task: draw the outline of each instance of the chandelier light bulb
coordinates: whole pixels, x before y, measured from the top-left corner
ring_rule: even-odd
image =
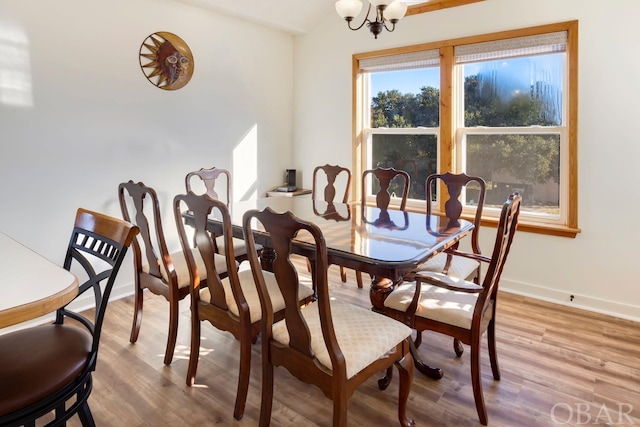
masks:
[[[350,20],[359,15],[362,8],[362,2],[359,0],[340,0],[335,3],[335,7],[338,14],[344,19]]]

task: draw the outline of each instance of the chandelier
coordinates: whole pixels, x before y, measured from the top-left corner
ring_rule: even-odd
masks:
[[[383,28],[390,32],[394,31],[396,23],[406,14],[407,6],[406,2],[395,0],[369,0],[369,7],[364,20],[358,27],[354,28],[350,24],[360,12],[362,8],[362,0],[339,0],[335,3],[335,7],[338,14],[347,21],[348,27],[352,30],[358,30],[366,24],[369,29],[376,39],[381,32]],[[375,8],[376,14],[374,22],[368,17],[372,6]],[[391,28],[387,27],[387,22],[391,24]]]

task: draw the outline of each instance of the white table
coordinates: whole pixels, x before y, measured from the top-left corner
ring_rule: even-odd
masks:
[[[78,294],[78,281],[76,276],[16,241],[0,231],[0,328],[2,328],[33,319],[54,311],[70,302]]]

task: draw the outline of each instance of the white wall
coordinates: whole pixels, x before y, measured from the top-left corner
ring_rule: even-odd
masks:
[[[353,54],[395,47],[573,20],[579,20],[579,226],[583,231],[574,239],[520,232],[516,237],[502,280],[502,289],[633,319],[640,320],[640,266],[638,244],[640,237],[639,217],[640,207],[637,173],[640,151],[637,128],[640,87],[636,83],[640,70],[640,56],[636,53],[640,30],[637,19],[640,14],[640,3],[636,0],[618,0],[611,2],[587,0],[488,0],[480,3],[407,17],[400,22],[394,33],[383,32],[376,41],[366,28],[356,32],[350,31],[335,12],[330,13],[306,35],[296,37],[294,59],[294,166],[304,172],[303,182],[310,186],[312,169],[317,165],[327,163],[351,166],[351,63]],[[483,228],[480,242],[486,252],[490,251],[495,229]],[[569,302],[569,295],[575,295],[574,302]]]
[[[168,0],[55,0],[0,0],[0,186],[1,190],[0,229],[54,261],[61,264],[78,206],[121,217],[116,195],[118,183],[132,179],[154,187],[160,195],[170,247],[179,249],[170,204],[174,195],[184,191],[184,175],[191,170],[213,166],[230,169],[234,177],[234,198],[250,198],[282,182],[284,170],[292,165],[292,103],[293,41],[290,35]],[[194,57],[195,71],[188,85],[177,91],[162,91],[147,81],[140,68],[138,56],[140,46],[147,36],[160,30],[175,33],[189,45]],[[122,292],[132,292],[131,264],[128,260],[119,277]]]
[[[116,195],[117,184],[128,179],[141,180],[159,190],[169,234],[174,233],[169,205],[174,194],[183,191],[183,176],[190,170],[213,165],[233,170],[235,198],[248,198],[282,181],[284,168],[297,168],[303,174],[303,185],[310,186],[312,168],[322,163],[351,165],[351,57],[355,53],[570,20],[579,19],[580,56],[579,107],[579,224],[583,231],[574,239],[518,233],[503,279],[502,288],[569,304],[569,295],[575,295],[574,305],[640,320],[640,308],[637,213],[640,207],[634,171],[640,155],[635,128],[639,91],[634,78],[640,74],[640,62],[635,44],[640,36],[636,18],[640,13],[638,0],[617,0],[612,4],[589,0],[493,0],[404,18],[395,33],[382,33],[376,41],[365,29],[352,33],[332,9],[308,34],[291,39],[289,35],[168,0],[116,0],[104,3],[93,0],[0,0],[0,184],[3,206],[0,212],[0,229],[56,262],[62,261],[76,208],[80,206],[119,216]],[[187,41],[195,57],[195,70],[191,83],[176,92],[159,90],[146,81],[138,64],[139,45],[150,33],[170,31]],[[128,262],[121,274],[118,292],[131,292],[131,270]],[[487,252],[493,239],[493,228],[482,229],[481,243]],[[178,249],[177,239],[172,238],[169,245]]]

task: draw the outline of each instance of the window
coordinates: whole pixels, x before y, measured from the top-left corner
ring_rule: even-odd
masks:
[[[439,88],[440,78],[438,49],[362,60],[360,64],[366,87],[371,88],[363,98],[371,106],[366,121],[367,125],[364,130],[367,147],[365,151],[365,160],[366,168],[389,167],[406,170],[410,175],[412,184],[410,188],[409,198],[424,200],[425,194],[423,185],[427,176],[437,170],[437,149],[439,118]],[[397,184],[393,181],[390,188],[392,192]],[[372,186],[372,191],[378,189]]]
[[[525,230],[572,237],[578,232],[577,219],[577,21],[447,41],[380,52],[354,55],[354,86],[357,172],[379,166],[406,170],[412,177],[409,208],[424,210],[425,180],[430,173],[450,171],[482,176],[488,183],[483,223],[495,223],[501,206],[511,192],[518,191],[523,195],[520,228]],[[473,215],[473,194],[464,198],[466,215]],[[437,192],[436,210],[446,199]]]

